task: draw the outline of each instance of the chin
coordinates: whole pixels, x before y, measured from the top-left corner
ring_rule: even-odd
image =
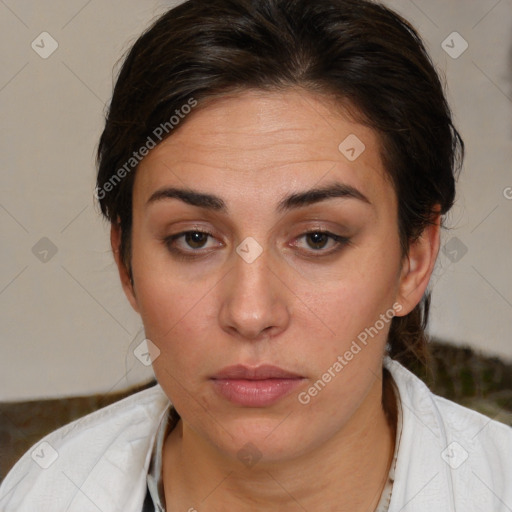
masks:
[[[293,423],[285,417],[271,419],[248,417],[243,419],[239,418],[233,422],[222,422],[225,428],[222,439],[211,440],[221,450],[249,466],[255,464],[256,459],[260,464],[277,462],[295,458],[305,451],[305,435],[300,433],[305,429]]]

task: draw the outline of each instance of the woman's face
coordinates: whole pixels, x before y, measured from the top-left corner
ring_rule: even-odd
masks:
[[[412,308],[403,297],[404,274],[397,223],[397,198],[385,175],[375,132],[346,118],[326,100],[307,92],[291,91],[285,93],[248,92],[218,100],[192,113],[174,134],[149,153],[138,167],[133,193],[132,270],[135,283],[133,293],[124,279],[129,298],[142,317],[147,337],[161,352],[154,362],[155,375],[189,429],[232,457],[251,442],[267,460],[292,458],[310,451],[380,405],[383,354],[392,313],[406,314]],[[250,373],[264,365],[276,366],[286,373]],[[243,365],[242,373],[222,371],[235,365]]]

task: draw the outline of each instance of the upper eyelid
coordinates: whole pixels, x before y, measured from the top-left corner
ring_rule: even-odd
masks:
[[[208,230],[199,228],[197,229],[190,229],[184,230],[166,237],[168,239],[175,239],[190,233],[199,233],[207,235],[216,238],[215,234]],[[332,236],[332,237],[347,238],[342,235],[337,234],[328,229],[322,228],[313,228],[302,232],[297,236],[295,238],[306,236],[310,234],[319,233]]]
[[[185,235],[191,233],[197,233],[206,234],[211,236],[215,236],[211,233],[211,231],[205,229],[201,229],[197,228],[199,229],[190,229],[184,230],[169,236],[172,237],[177,237]]]

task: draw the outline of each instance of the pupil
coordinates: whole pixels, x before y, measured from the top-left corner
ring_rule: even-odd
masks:
[[[186,240],[187,244],[193,248],[199,248],[203,246],[205,244],[207,236],[205,233],[195,232],[191,232],[193,233],[187,233],[186,236]]]
[[[319,249],[324,248],[328,240],[328,236],[322,233],[312,233],[308,235],[308,242],[311,248]]]

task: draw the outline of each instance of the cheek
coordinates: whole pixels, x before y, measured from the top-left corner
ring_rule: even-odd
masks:
[[[175,388],[179,382],[190,382],[190,376],[199,368],[199,361],[206,351],[201,349],[201,340],[208,341],[207,333],[212,321],[211,306],[207,292],[212,287],[210,283],[186,279],[169,268],[168,260],[150,243],[145,245],[137,241],[133,244],[132,263],[137,303],[144,326],[146,336],[160,349],[160,355],[153,364],[157,379],[161,382],[167,382]]]
[[[146,272],[141,274],[137,283],[137,295],[141,316],[146,330],[146,334],[161,350],[167,347],[179,350],[184,347],[192,348],[197,340],[205,336],[208,328],[212,320],[211,305],[204,291],[208,289],[206,284],[186,282],[162,274]]]
[[[154,343],[160,351],[159,357],[152,363],[156,377],[175,406],[182,410],[189,407],[188,403],[192,394],[201,401],[197,387],[205,370],[205,355],[209,363],[216,358],[211,356],[220,351],[215,349],[215,341],[211,336],[212,318],[208,311],[211,307],[205,294],[205,285],[185,283],[180,280],[164,276],[156,272],[145,271],[140,274],[138,297],[140,312],[144,326],[146,337]],[[201,413],[199,408],[196,412]]]
[[[352,265],[347,264],[346,274],[325,286],[324,291],[318,294],[309,294],[309,300],[315,303],[316,322],[311,313],[302,315],[301,324],[298,329],[304,338],[315,341],[300,348],[314,370],[314,376],[301,396],[302,401],[311,416],[323,417],[325,430],[335,429],[339,422],[347,421],[370,391],[378,389],[384,349],[394,312],[393,307],[398,280],[399,268],[395,258],[378,258],[374,255],[367,258],[360,257]],[[334,403],[339,404],[337,408],[331,407]]]
[[[323,326],[322,331],[325,338],[338,339],[341,346],[349,342],[366,328],[371,326],[393,306],[398,291],[400,271],[400,252],[398,242],[396,248],[381,244],[354,250],[343,260],[336,272],[329,271],[321,276],[304,273],[299,281],[296,273],[292,278],[296,282],[290,283],[297,294],[309,308],[316,318],[318,326]],[[305,323],[304,328],[311,330],[314,325]],[[309,318],[314,320],[310,312]]]
[[[183,322],[189,311],[193,314],[194,304],[200,305],[199,291],[192,281],[185,281],[177,269],[169,265],[169,256],[164,247],[163,242],[154,238],[139,226],[136,219],[134,219],[132,246],[132,268],[135,285],[135,293],[141,316],[146,328],[146,334],[154,337],[157,343],[159,339],[164,338]]]

